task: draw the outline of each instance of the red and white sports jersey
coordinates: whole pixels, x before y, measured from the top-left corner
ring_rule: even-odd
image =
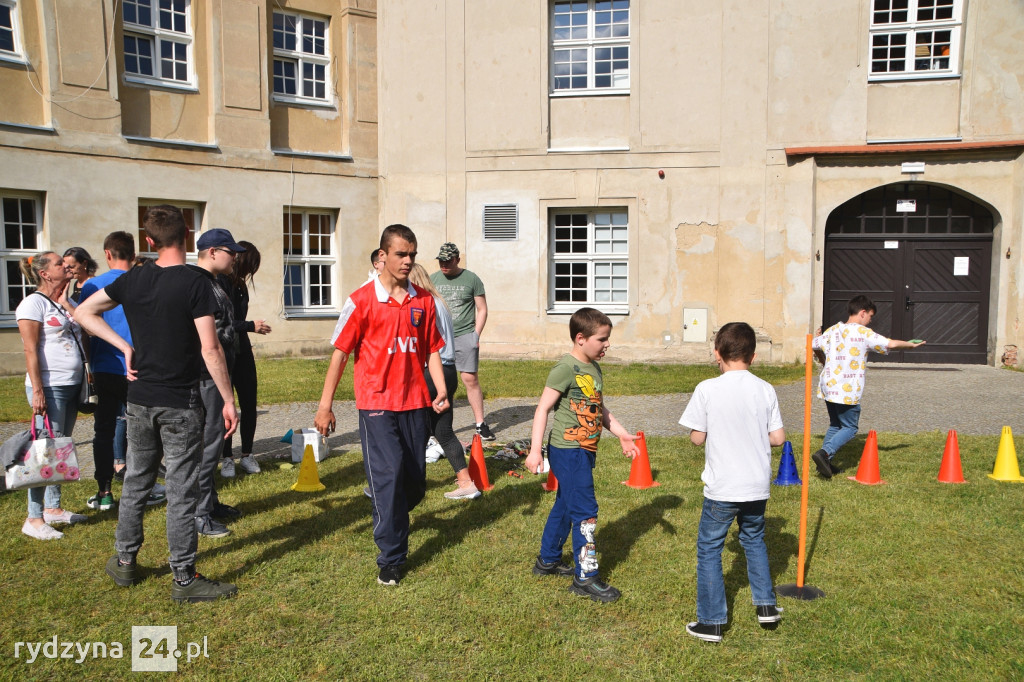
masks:
[[[347,300],[339,318],[340,333],[334,343],[335,347],[354,358],[354,384],[357,408],[362,410],[406,411],[430,406],[429,394],[423,375],[423,368],[430,353],[439,351],[445,344],[436,327],[434,301],[430,295],[408,284],[408,296],[400,303],[390,296],[378,279],[374,279],[353,292]]]

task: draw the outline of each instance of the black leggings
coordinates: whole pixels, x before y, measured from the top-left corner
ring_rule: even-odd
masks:
[[[251,347],[243,346],[235,360],[231,379],[233,385],[237,392],[240,416],[239,432],[241,439],[241,450],[243,454],[252,454],[257,421],[257,375],[255,362]],[[232,457],[232,439],[228,438],[223,451],[223,457]]]
[[[456,474],[466,468],[465,450],[453,431],[453,398],[458,385],[458,375],[454,365],[443,365],[443,370],[449,405],[448,409],[438,415],[432,408],[428,410],[431,434],[436,438],[443,449],[445,456]],[[424,373],[431,400],[435,400],[437,393],[435,387],[428,371],[424,368]]]

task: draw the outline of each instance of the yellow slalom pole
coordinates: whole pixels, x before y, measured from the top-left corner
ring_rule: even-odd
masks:
[[[804,582],[806,553],[806,532],[808,508],[808,494],[810,474],[810,456],[813,354],[812,345],[813,336],[809,333],[806,338],[805,383],[805,396],[801,498],[798,550],[797,580],[795,584],[778,585],[775,589],[777,596],[790,597],[802,600],[812,600],[826,596],[823,591],[813,586],[805,586]]]
[[[805,367],[805,394],[803,440],[801,503],[797,579],[797,588],[803,588],[806,553],[806,529],[808,509],[808,494],[810,473],[809,469],[811,433],[812,377],[813,360],[812,335],[807,333],[806,340]]]

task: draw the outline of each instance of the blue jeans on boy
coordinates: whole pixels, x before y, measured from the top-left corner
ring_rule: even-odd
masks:
[[[43,391],[46,401],[46,413],[56,436],[71,436],[77,418],[78,402],[81,385],[63,386],[44,387]],[[28,489],[28,518],[43,518],[43,509],[59,509],[61,502],[61,486],[55,485]],[[45,433],[43,417],[35,416],[37,433]],[[26,386],[26,393],[30,406],[32,397],[32,387]]]
[[[594,539],[595,523],[587,523],[592,519],[597,520],[598,506],[594,490],[593,469],[596,463],[596,454],[581,448],[566,449],[549,446],[548,457],[551,470],[559,482],[555,500],[542,534],[540,555],[541,561],[548,563],[561,561],[563,547],[571,531],[576,578],[583,579],[598,575],[598,568]]]
[[[728,613],[721,557],[726,537],[733,520],[737,520],[739,531],[739,541],[746,557],[747,571],[754,606],[775,605],[776,600],[773,588],[764,536],[766,500],[742,502],[724,502],[705,498],[698,532],[697,549],[697,618],[700,623],[725,625],[728,621]]]
[[[850,405],[835,403],[826,401],[826,407],[829,415],[830,425],[825,434],[822,447],[827,453],[830,459],[837,453],[839,449],[852,439],[858,431],[861,408],[860,404]]]

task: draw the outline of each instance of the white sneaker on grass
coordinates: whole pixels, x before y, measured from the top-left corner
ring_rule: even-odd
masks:
[[[46,524],[38,526],[31,524],[27,519],[23,525],[22,532],[30,537],[40,540],[46,540],[59,539],[63,537],[63,533]]]
[[[222,477],[227,478],[234,478],[236,473],[235,466],[235,461],[231,458],[224,458],[221,462],[220,472]]]
[[[440,460],[444,455],[444,451],[437,440],[432,435],[429,439],[425,455],[427,463],[434,463]]]
[[[245,473],[252,474],[260,473],[261,471],[259,464],[251,454],[243,455],[238,464]]]
[[[475,499],[481,496],[482,494],[475,484],[471,482],[466,486],[459,486],[454,490],[444,493],[445,498],[454,500],[465,499]]]

